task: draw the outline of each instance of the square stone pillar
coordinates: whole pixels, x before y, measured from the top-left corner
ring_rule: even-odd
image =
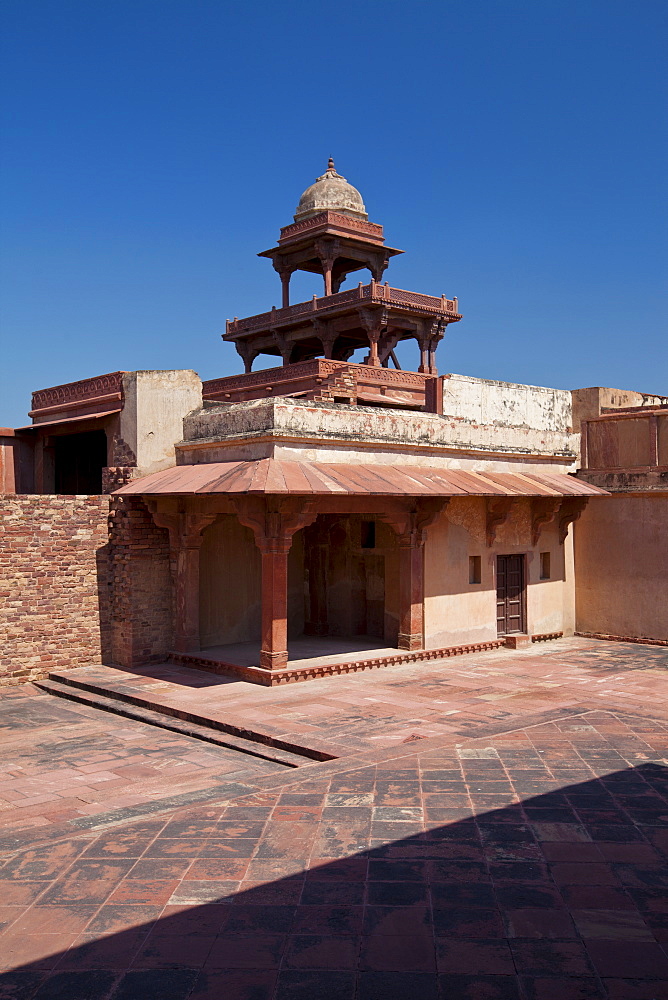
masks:
[[[399,537],[399,589],[400,613],[398,647],[405,650],[418,650],[424,648],[424,540],[418,537],[419,532],[410,532]]]
[[[312,523],[318,514],[312,509],[312,502],[292,497],[283,498],[269,497],[242,497],[234,500],[239,522],[251,529],[262,557],[261,607],[261,638],[260,667],[269,670],[286,669],[288,661],[287,623],[288,591],[288,556],[293,536],[299,529]]]
[[[168,529],[170,538],[170,547],[175,599],[174,646],[176,651],[186,653],[197,652],[201,649],[199,622],[200,599],[199,588],[200,550],[203,539],[202,534],[203,530],[216,519],[216,515],[206,515],[187,513],[170,514],[153,512],[155,523]]]
[[[287,617],[288,599],[288,555],[292,540],[290,536],[277,539],[263,539],[258,543],[261,551],[261,638],[260,667],[270,670],[287,668],[288,658]]]
[[[398,535],[399,551],[399,624],[398,647],[405,650],[419,650],[424,648],[424,548],[427,536],[427,528],[446,507],[450,497],[429,497],[409,499],[403,511],[382,515],[383,519],[392,526]]]

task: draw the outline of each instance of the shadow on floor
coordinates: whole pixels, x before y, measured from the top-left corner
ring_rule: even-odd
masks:
[[[232,805],[217,820],[208,808],[171,821],[162,830],[149,822],[103,833],[41,897],[16,930],[15,946],[26,955],[26,940],[44,952],[40,915],[63,928],[79,926],[89,910],[92,918],[71,947],[5,973],[0,990],[3,1000],[390,1000],[658,1000],[668,997],[668,767],[648,763],[531,797],[518,804],[449,820],[456,808],[431,809],[433,829],[411,833],[410,780],[389,770],[384,784],[404,804],[372,810],[372,793],[380,788],[373,767],[339,778],[338,805],[322,806],[323,796],[304,790],[284,793],[283,814],[266,826],[271,807]],[[24,885],[38,881],[50,854],[32,850],[7,862],[2,877]],[[436,766],[430,781],[441,803],[453,803],[458,793],[456,772]],[[308,867],[302,832],[319,821],[322,850],[334,857]],[[172,894],[170,875],[191,865],[189,876]],[[239,893],[238,880],[251,865],[256,883]],[[481,765],[480,786],[495,784]],[[172,904],[160,919],[153,919],[169,898]]]

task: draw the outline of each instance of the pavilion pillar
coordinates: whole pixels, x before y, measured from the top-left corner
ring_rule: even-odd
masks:
[[[366,331],[368,337],[370,349],[369,354],[364,362],[370,366],[381,367],[381,362],[379,356],[379,342],[381,334],[387,325],[387,317],[386,310],[379,311],[362,307],[358,310],[361,324]]]
[[[420,350],[420,363],[418,369],[418,373],[431,374],[430,370],[429,343],[425,336],[419,336],[417,338]]]
[[[261,634],[260,667],[269,670],[285,669],[288,662],[288,558],[294,534],[301,528],[313,522],[317,515],[312,509],[312,504],[297,498],[255,497],[234,498],[238,520],[253,531],[256,543],[261,553]]]
[[[331,258],[323,258],[322,260],[324,283],[324,293],[326,297],[333,293],[332,280],[332,275],[334,260]]]
[[[200,552],[203,539],[202,531],[216,519],[217,514],[205,515],[181,512],[172,514],[153,512],[154,521],[161,527],[167,528],[169,532],[171,559],[175,598],[174,647],[177,652],[196,652],[200,650],[199,610],[200,606],[199,581],[200,563]]]
[[[285,668],[288,662],[287,614],[288,598],[288,555],[292,540],[292,535],[275,539],[263,539],[258,543],[261,553],[262,580],[261,589],[261,638],[260,667],[270,670]]]
[[[292,274],[295,268],[285,261],[282,256],[273,259],[273,264],[275,271],[279,274],[282,287],[282,308],[289,307],[289,287]]]
[[[399,537],[399,578],[399,599],[400,603],[398,647],[405,650],[415,650],[422,649],[424,645],[424,537],[425,532],[411,531]]]
[[[282,291],[282,308],[286,308],[290,305],[289,296],[289,289],[291,276],[291,272],[282,272],[280,276],[281,277]]]
[[[397,531],[399,547],[399,625],[398,648],[406,650],[424,649],[424,552],[428,527],[447,506],[450,497],[429,497],[415,500],[410,509],[406,508],[404,512],[388,514],[382,517]]]

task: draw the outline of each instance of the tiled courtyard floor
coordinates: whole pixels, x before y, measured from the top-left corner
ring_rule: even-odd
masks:
[[[349,747],[341,759],[292,769],[246,757],[26,689],[11,689],[0,696],[3,732],[0,897],[1,1000],[319,1000],[590,1000],[664,1000],[668,995],[668,649],[574,639],[519,652],[506,651],[314,682],[276,690],[259,689],[257,719],[305,735],[310,703],[321,706],[310,732]]]
[[[500,730],[514,719],[585,706],[589,708],[601,703],[642,711],[653,700],[656,682],[651,667],[666,668],[668,652],[665,648],[582,639],[565,639],[553,642],[534,644],[530,649],[512,653],[502,650],[409,664],[270,688],[217,675],[191,667],[168,664],[152,665],[130,673],[119,669],[93,666],[69,672],[75,676],[131,696],[145,698],[152,706],[169,705],[304,746],[321,749],[337,756],[396,745],[412,735],[426,737]]]

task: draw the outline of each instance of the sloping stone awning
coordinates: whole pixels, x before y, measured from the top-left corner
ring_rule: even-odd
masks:
[[[466,472],[461,470],[377,464],[332,464],[261,459],[257,460],[179,466],[138,479],[116,491],[115,495],[182,496],[226,494],[307,496],[311,495],[440,496],[475,495],[488,497],[515,496],[550,497],[606,495],[606,491],[563,473]]]

